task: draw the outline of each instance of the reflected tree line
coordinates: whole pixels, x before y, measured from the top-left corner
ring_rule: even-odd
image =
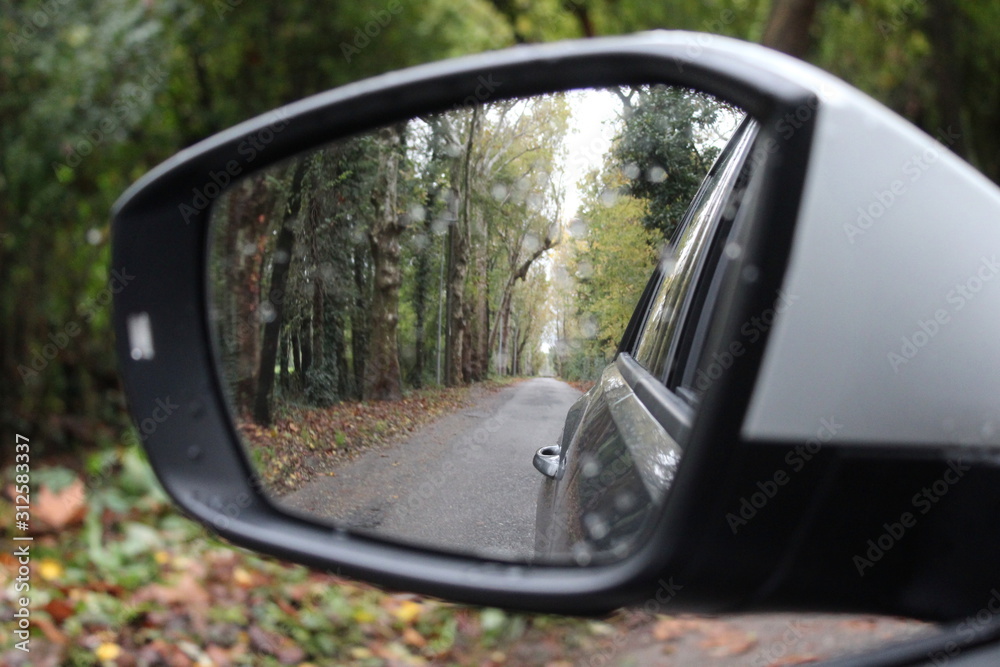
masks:
[[[219,199],[213,211],[210,280],[218,350],[237,412],[263,425],[271,422],[276,402],[289,401],[321,406],[348,399],[396,400],[404,390],[434,384],[456,386],[498,375],[534,374],[545,368],[572,377],[603,364],[634,305],[665,237],[676,224],[718,150],[705,143],[720,106],[689,91],[647,87],[612,91],[618,99],[617,136],[608,155],[596,156],[579,211],[565,211],[567,142],[572,140],[572,93],[499,101],[420,118],[336,142],[240,181]]]

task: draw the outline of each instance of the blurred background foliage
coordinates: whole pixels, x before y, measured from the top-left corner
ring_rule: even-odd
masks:
[[[769,44],[815,63],[870,93],[931,134],[950,138],[950,147],[995,181],[1000,180],[1000,48],[1000,4],[963,0],[698,0],[367,0],[348,3],[251,3],[240,0],[103,0],[86,4],[59,0],[0,0],[0,398],[0,420],[5,427],[33,435],[37,453],[119,443],[125,420],[109,325],[111,291],[119,287],[108,275],[109,207],[131,182],[180,149],[229,126],[277,106],[364,77],[422,62],[522,43],[659,28],[701,30]]]

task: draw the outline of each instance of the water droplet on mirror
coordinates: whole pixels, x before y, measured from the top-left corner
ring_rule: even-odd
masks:
[[[492,186],[491,190],[491,194],[494,199],[498,201],[502,201],[506,197],[508,193],[508,189],[505,185],[501,183],[497,183]]]
[[[598,331],[598,324],[595,316],[591,314],[584,317],[582,321],[580,322],[581,332],[584,337],[591,339],[596,338]]]
[[[257,245],[251,242],[243,243],[242,250],[242,254],[245,256],[250,256],[254,255],[257,251]]]
[[[415,234],[411,241],[412,246],[418,251],[423,250],[430,245],[430,240],[426,234]]]
[[[612,188],[604,188],[600,195],[600,200],[603,205],[609,207],[613,206],[617,202],[618,196],[618,192]]]
[[[283,250],[277,250],[273,256],[273,262],[276,264],[284,264],[289,262],[290,256],[288,252]]]
[[[569,233],[574,238],[581,238],[585,237],[588,231],[588,225],[582,218],[574,218],[569,225]]]
[[[431,224],[431,229],[434,234],[440,236],[448,232],[449,225],[449,221],[442,217],[436,217]]]
[[[614,499],[614,505],[617,510],[621,512],[626,512],[632,509],[635,505],[635,497],[633,493],[626,490],[627,491],[622,491],[617,494]]]
[[[426,211],[425,207],[419,204],[414,204],[408,209],[409,222],[421,222],[425,220],[426,215]]]
[[[756,282],[759,277],[760,271],[755,265],[749,265],[743,268],[742,277],[745,282]]]
[[[259,321],[266,324],[274,321],[276,315],[276,311],[273,305],[269,301],[265,301],[260,304],[260,308],[258,312],[258,317]]]
[[[666,170],[659,166],[652,166],[647,172],[647,180],[652,183],[662,183],[668,176]]]
[[[86,239],[89,244],[95,246],[99,244],[102,238],[102,234],[99,230],[95,228],[90,228],[86,233]]]
[[[677,263],[675,256],[671,253],[665,255],[661,258],[660,265],[660,270],[664,275],[668,276],[673,273]]]
[[[600,540],[607,536],[610,531],[610,527],[607,521],[596,513],[586,513],[583,519],[584,525],[592,540]]]
[[[636,163],[629,163],[622,168],[622,173],[627,179],[632,180],[636,178],[640,175],[641,171],[639,167]]]
[[[730,242],[725,246],[724,251],[726,257],[732,260],[736,259],[740,256],[742,252],[742,248],[738,243],[734,242]]]
[[[581,261],[577,267],[576,273],[577,277],[584,279],[592,277],[594,272],[593,267],[591,263],[587,261]]]
[[[585,459],[582,460],[581,471],[585,478],[593,478],[599,475],[600,471],[600,464],[592,456],[588,454]]]
[[[536,235],[529,233],[525,237],[522,245],[528,253],[532,253],[536,251],[541,245],[540,241]]]

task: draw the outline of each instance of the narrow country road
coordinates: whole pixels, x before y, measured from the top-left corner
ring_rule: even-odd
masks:
[[[493,557],[525,559],[533,554],[535,509],[541,476],[532,465],[532,456],[540,446],[557,442],[566,413],[580,393],[567,384],[551,378],[534,378],[505,388],[478,401],[471,407],[437,420],[396,445],[370,451],[339,469],[335,475],[319,477],[279,502],[287,508],[358,529],[370,530],[378,536]]]

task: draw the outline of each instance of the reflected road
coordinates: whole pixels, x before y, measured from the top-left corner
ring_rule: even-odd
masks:
[[[497,558],[522,560],[533,555],[535,510],[542,475],[532,466],[532,457],[539,447],[557,442],[567,411],[581,393],[564,382],[550,378],[533,378],[485,395],[472,406],[437,420],[397,444],[367,451],[357,459],[340,467],[335,475],[321,477],[277,502],[286,509],[395,540]]]

